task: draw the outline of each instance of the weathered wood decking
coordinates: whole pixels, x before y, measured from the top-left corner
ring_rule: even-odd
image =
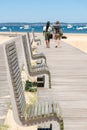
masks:
[[[8,83],[6,73],[5,59],[3,51],[3,46],[1,45],[1,41],[0,44],[0,125],[3,124],[7,113],[8,107],[7,109],[9,102],[9,98]],[[0,40],[4,41],[4,42],[10,38],[3,39],[5,38],[3,38],[1,39],[0,37]]]
[[[54,100],[60,104],[62,111],[64,119],[64,124],[65,130],[86,130],[87,128],[87,54],[86,54],[78,49],[75,48],[67,44],[62,42],[61,47],[59,48],[55,48],[55,42],[54,44],[52,40],[51,43],[51,48],[47,48],[45,47],[45,43],[42,42],[42,45],[38,46],[39,53],[41,51],[46,55],[47,59],[48,65],[50,69],[52,77],[52,89],[42,88],[40,89],[39,87],[38,92],[38,102]]]

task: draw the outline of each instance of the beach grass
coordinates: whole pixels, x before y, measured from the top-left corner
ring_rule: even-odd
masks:
[[[9,126],[7,125],[0,125],[0,130],[8,130]]]

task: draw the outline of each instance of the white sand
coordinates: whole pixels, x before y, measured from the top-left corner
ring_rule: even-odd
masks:
[[[9,126],[8,130],[37,130],[37,126],[30,126],[28,127],[20,126],[17,124],[16,123],[14,120],[12,112],[13,111],[9,109],[5,123],[5,124]]]
[[[62,39],[62,41],[63,41],[81,50],[82,51],[87,53],[87,34],[63,34],[68,37],[66,38],[68,39]]]
[[[11,39],[11,37],[5,36],[1,36],[0,34],[0,44],[1,44]]]

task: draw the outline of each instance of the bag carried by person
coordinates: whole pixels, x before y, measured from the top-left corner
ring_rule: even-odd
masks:
[[[54,38],[53,37],[51,32],[50,35],[50,39]]]

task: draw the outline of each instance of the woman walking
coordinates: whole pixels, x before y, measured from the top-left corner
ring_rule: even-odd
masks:
[[[45,40],[47,49],[48,48],[50,48],[50,44],[51,34],[50,32],[52,31],[52,27],[50,26],[50,22],[49,21],[45,24],[47,25],[43,27],[43,32],[45,35]]]

